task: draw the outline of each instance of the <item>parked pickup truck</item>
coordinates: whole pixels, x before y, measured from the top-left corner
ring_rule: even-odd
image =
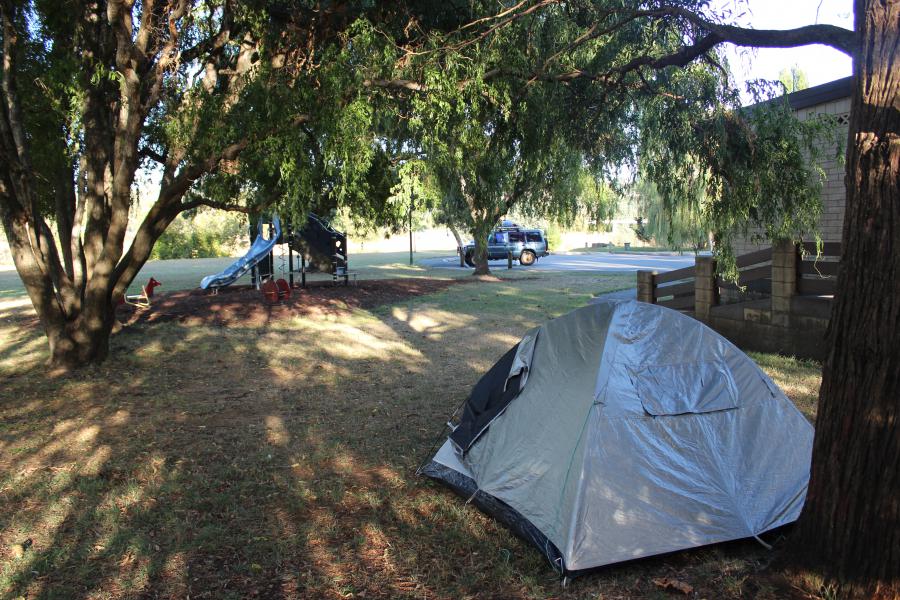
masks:
[[[488,238],[488,260],[506,260],[510,251],[515,259],[523,266],[531,266],[541,257],[549,255],[549,248],[543,231],[536,229],[527,229],[516,227],[502,227],[492,232]],[[474,267],[474,257],[475,245],[473,240],[462,248],[465,261],[470,267]]]

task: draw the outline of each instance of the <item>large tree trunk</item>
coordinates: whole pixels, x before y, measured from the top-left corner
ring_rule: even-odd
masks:
[[[489,275],[491,274],[488,262],[488,238],[493,227],[493,222],[482,221],[484,222],[476,222],[473,233],[473,237],[475,245],[473,256],[473,260],[475,267],[474,275]]]
[[[76,309],[62,300],[63,294],[54,286],[52,272],[61,269],[60,265],[48,264],[33,249],[35,245],[29,238],[29,222],[23,212],[8,211],[6,207],[0,205],[0,215],[15,265],[39,319],[48,341],[51,365],[68,369],[80,365],[101,362],[108,354],[108,339],[114,323],[113,309],[107,297],[98,302],[79,302]],[[56,272],[57,280],[64,275]],[[70,311],[64,310],[69,305]]]
[[[838,597],[900,597],[900,438],[898,416],[900,400],[900,186],[900,0],[856,0],[855,15],[861,45],[853,60],[856,80],[851,116],[846,182],[847,200],[843,239],[843,257],[828,337],[831,349],[825,364],[820,396],[808,499],[798,525],[798,561],[804,566],[822,570],[826,584],[834,587]]]
[[[460,174],[458,178],[460,192],[470,212],[472,220],[472,233],[475,246],[472,259],[475,265],[474,275],[490,275],[487,247],[488,237],[500,215],[491,215],[488,210],[481,206],[478,202],[476,196],[464,175]]]
[[[48,338],[51,357],[50,362],[51,366],[67,370],[104,361],[108,357],[110,336],[115,323],[114,314],[114,308],[109,306],[91,307],[74,322],[69,324],[60,331],[48,332]],[[87,317],[88,313],[97,316]]]
[[[473,261],[475,265],[474,275],[490,275],[491,273],[488,261],[486,242],[480,242],[476,240],[475,249],[473,257]]]

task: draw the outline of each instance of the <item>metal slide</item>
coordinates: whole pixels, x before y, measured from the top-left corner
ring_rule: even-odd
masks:
[[[204,277],[200,285],[201,289],[214,289],[230,285],[240,278],[261,261],[271,252],[281,237],[281,226],[279,218],[276,216],[271,220],[274,227],[274,234],[271,239],[264,239],[263,234],[264,224],[261,220],[258,225],[257,236],[247,253],[220,273]]]

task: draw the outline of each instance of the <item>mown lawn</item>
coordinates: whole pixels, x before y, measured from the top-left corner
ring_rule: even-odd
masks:
[[[85,598],[161,597],[188,598],[671,598],[651,580],[666,577],[690,583],[697,598],[781,597],[768,579],[755,576],[773,557],[755,542],[731,543],[608,568],[563,587],[544,559],[501,526],[443,488],[414,476],[449,416],[482,373],[531,326],[586,303],[595,294],[630,286],[634,276],[568,273],[453,285],[441,292],[367,310],[353,310],[272,321],[264,327],[185,326],[176,322],[131,326],[113,338],[113,357],[106,364],[69,376],[51,376],[43,367],[43,341],[14,318],[0,324],[0,598],[32,597]],[[819,379],[818,365],[763,355],[753,355],[811,418]]]

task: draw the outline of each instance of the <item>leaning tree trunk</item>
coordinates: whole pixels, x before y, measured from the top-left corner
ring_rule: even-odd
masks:
[[[459,255],[460,267],[465,267],[464,250],[464,244],[462,238],[457,229],[453,224],[446,225],[454,237],[457,245],[457,251]]]
[[[856,0],[855,15],[861,46],[854,58],[855,84],[848,145],[846,185],[847,199],[843,238],[843,256],[828,336],[830,351],[825,364],[820,395],[808,499],[798,525],[798,560],[806,567],[821,568],[827,585],[833,586],[839,597],[900,598],[900,436],[898,418],[900,401],[900,155],[900,0]]]
[[[456,227],[453,225],[448,225],[447,227],[453,236],[457,244],[457,247],[461,249],[464,246],[462,238]]]

